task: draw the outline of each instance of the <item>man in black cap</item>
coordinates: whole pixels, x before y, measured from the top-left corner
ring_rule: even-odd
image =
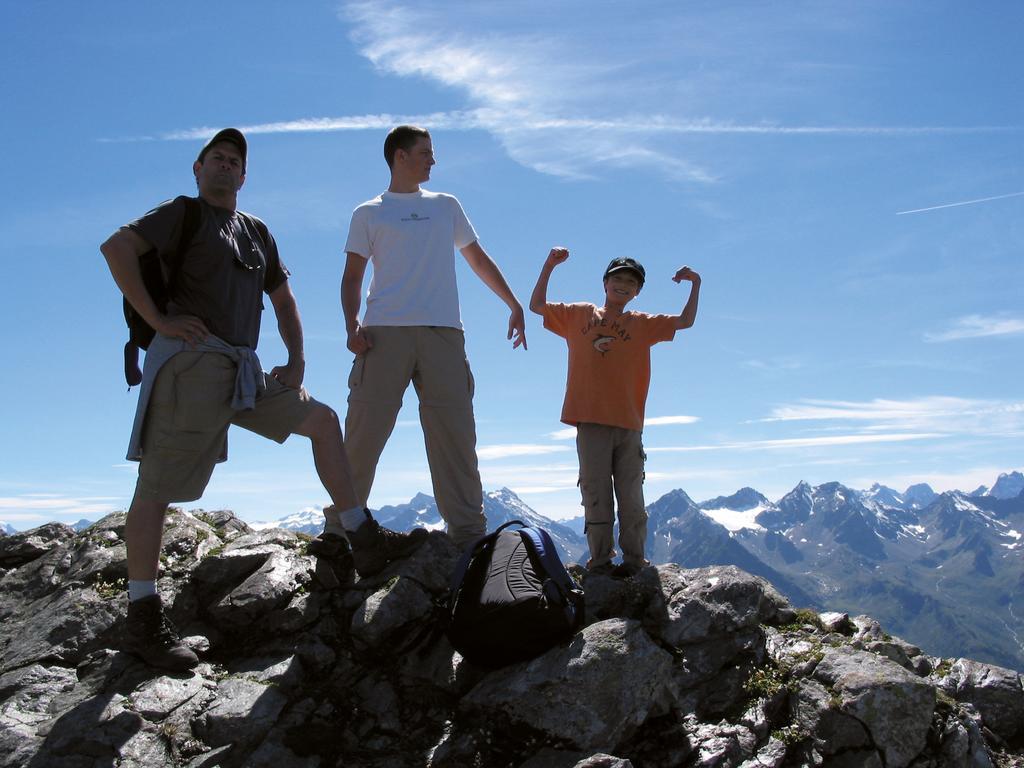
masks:
[[[577,428],[579,478],[590,557],[586,567],[593,573],[630,577],[648,564],[644,553],[647,521],[643,493],[645,455],[641,439],[650,377],[650,346],[674,338],[676,331],[691,327],[696,319],[701,279],[697,273],[685,266],[675,272],[674,282],[690,282],[690,294],[680,315],[653,315],[625,309],[646,283],[646,271],[640,263],[626,256],[611,260],[603,275],[604,298],[602,307],[588,303],[547,303],[547,287],[553,269],[570,257],[567,248],[551,248],[531,297],[530,309],[544,318],[544,327],[566,339],[568,350],[568,376],[561,421]],[[613,528],[616,518],[616,500],[622,563],[614,567]]]
[[[199,197],[177,197],[116,231],[100,246],[115,281],[131,306],[157,333],[148,348],[128,459],[140,462],[139,476],[125,527],[130,599],[124,648],[155,666],[180,670],[194,667],[199,659],[180,639],[164,614],[156,587],[165,513],[169,503],[199,500],[217,463],[227,458],[227,428],[233,423],[281,443],[295,433],[310,438],[316,470],[334,504],[325,509],[325,534],[309,547],[341,582],[352,577],[352,564],[362,577],[379,571],[391,560],[409,554],[422,539],[383,529],[363,510],[358,531],[346,539],[340,515],[351,521],[361,510],[353,490],[338,417],[332,409],[310,397],[302,387],[304,375],[303,333],[297,306],[273,238],[260,219],[237,210],[237,194],[246,179],[247,144],[242,132],[230,127],[217,133],[201,150],[193,166]],[[265,375],[256,356],[264,294],[270,299],[289,360]],[[169,285],[166,311],[159,308],[143,283],[139,257],[150,250],[156,250]]]

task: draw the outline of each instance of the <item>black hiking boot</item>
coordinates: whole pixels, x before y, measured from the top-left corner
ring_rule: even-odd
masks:
[[[640,571],[643,566],[635,563],[628,563],[624,562],[617,565],[612,569],[612,574],[613,578],[624,579],[635,577]]]
[[[615,567],[611,561],[594,566],[587,566],[587,571],[588,575],[596,575],[608,577],[612,577],[614,575]]]
[[[172,671],[184,671],[192,669],[198,665],[199,659],[193,651],[182,643],[173,625],[164,613],[159,595],[152,595],[129,603],[122,650],[138,657],[151,666]]]
[[[316,538],[310,541],[307,546],[307,552],[317,558],[317,564],[315,573],[318,581],[327,589],[351,586],[355,580],[354,560],[351,548],[348,541],[342,536],[333,533],[323,532]]]
[[[419,547],[427,538],[427,530],[418,527],[407,533],[400,533],[381,526],[366,509],[366,520],[355,532],[347,532],[347,536],[352,548],[355,568],[361,578],[377,574],[389,563],[395,560],[407,557]]]

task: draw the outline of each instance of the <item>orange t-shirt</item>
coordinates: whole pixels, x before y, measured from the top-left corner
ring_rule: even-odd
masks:
[[[677,316],[657,315],[628,311],[613,320],[602,318],[597,307],[588,303],[549,303],[544,306],[544,327],[567,340],[568,352],[568,367],[566,393],[560,421],[574,426],[581,422],[601,424],[642,431],[645,405],[650,379],[650,347],[659,342],[674,339]]]

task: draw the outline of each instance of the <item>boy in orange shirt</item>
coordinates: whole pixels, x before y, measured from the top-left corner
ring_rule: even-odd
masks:
[[[579,480],[585,513],[585,530],[590,552],[588,571],[628,577],[650,563],[644,557],[647,517],[642,490],[645,457],[641,440],[645,405],[650,379],[650,347],[659,342],[673,340],[676,331],[692,327],[696,317],[701,279],[698,274],[685,265],[671,279],[692,283],[689,298],[680,315],[654,315],[626,310],[626,305],[638,295],[646,279],[644,267],[632,258],[614,258],[604,272],[604,300],[602,308],[590,303],[547,303],[547,287],[552,270],[570,256],[566,248],[552,248],[545,262],[531,297],[530,310],[544,317],[544,327],[565,338],[568,348],[568,379],[561,421],[577,428],[577,447],[580,467]],[[619,541],[624,563],[614,568],[613,528],[615,517],[613,490],[618,503]]]

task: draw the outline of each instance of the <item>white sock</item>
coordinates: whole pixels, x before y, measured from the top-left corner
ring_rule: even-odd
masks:
[[[333,504],[323,508],[323,512],[325,517],[324,533],[344,537],[344,529],[341,523],[340,514]]]
[[[365,510],[361,507],[355,507],[340,513],[340,521],[346,531],[350,532],[354,532],[369,519]]]
[[[324,532],[339,536],[345,536],[346,532],[354,532],[367,519],[363,507],[356,507],[340,512],[332,505],[324,508],[325,521]]]
[[[128,580],[128,589],[129,601],[135,601],[139,599],[157,594],[156,580]]]

